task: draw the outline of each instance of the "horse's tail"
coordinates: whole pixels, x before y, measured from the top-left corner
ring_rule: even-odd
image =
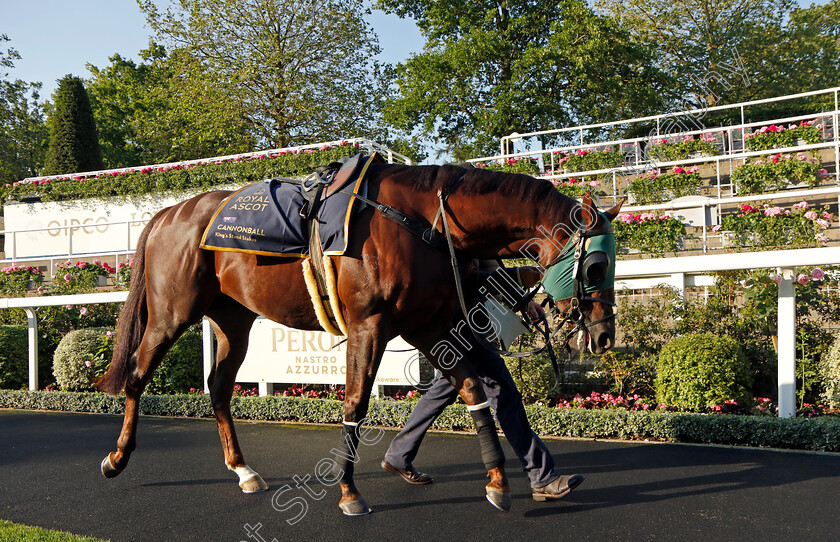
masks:
[[[112,360],[105,374],[95,382],[96,388],[111,395],[117,395],[124,389],[128,376],[137,363],[135,354],[140,345],[146,328],[148,317],[146,289],[145,260],[145,248],[149,234],[158,217],[156,216],[149,221],[139,237],[132,267],[132,275],[128,295],[118,319],[116,339]]]

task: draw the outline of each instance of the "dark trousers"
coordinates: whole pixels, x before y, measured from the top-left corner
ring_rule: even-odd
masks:
[[[554,470],[553,459],[545,445],[531,428],[526,416],[521,396],[502,358],[497,354],[474,344],[468,359],[482,381],[488,400],[509,443],[520,460],[524,471],[528,475],[532,488],[543,487],[558,477]],[[414,460],[426,433],[445,407],[455,402],[458,394],[453,385],[446,379],[438,375],[433,385],[421,396],[405,426],[393,440],[385,456],[386,461],[397,468],[406,469]]]

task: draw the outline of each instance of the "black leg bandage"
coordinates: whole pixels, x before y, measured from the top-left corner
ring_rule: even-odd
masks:
[[[479,439],[481,450],[481,455],[485,466],[488,471],[503,465],[505,460],[498,436],[495,424],[489,405],[477,410],[470,410],[470,414],[472,415]]]
[[[341,443],[335,448],[331,450],[337,466],[342,472],[340,479],[341,483],[352,483],[353,479],[354,467],[359,458],[358,452],[359,438],[355,425],[346,424],[342,424],[341,437]]]

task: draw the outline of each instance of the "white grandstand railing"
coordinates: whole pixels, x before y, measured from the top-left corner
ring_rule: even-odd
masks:
[[[137,166],[48,176],[38,176],[26,178],[22,182],[26,183],[35,180],[46,180],[71,177],[93,177],[104,174],[133,172],[143,168],[161,169],[168,169],[179,166],[187,166],[228,161],[240,160],[292,152],[297,152],[311,150],[318,150],[326,146],[336,146],[348,144],[355,144],[371,153],[377,151],[384,155],[390,164],[397,160],[405,164],[413,164],[411,159],[367,138],[350,138],[312,144],[249,152],[222,156],[166,163]]]
[[[15,230],[0,230],[0,236],[5,236],[7,249],[6,258],[0,261],[0,265],[17,264],[32,262],[49,262],[49,276],[55,275],[56,264],[73,257],[108,259],[113,258],[116,266],[121,260],[127,261],[134,252],[134,241],[136,241],[132,235],[132,226],[141,226],[147,224],[150,219],[138,219],[125,221],[96,223]],[[112,227],[126,226],[125,248],[121,250],[113,250],[98,252],[77,252],[73,250],[73,237],[76,232],[84,228],[108,228]],[[65,232],[67,241],[67,252],[58,254],[22,257],[17,257],[18,236],[40,232]]]
[[[835,111],[840,110],[840,86],[831,88],[772,98],[681,111],[609,122],[523,133],[514,133],[500,138],[500,156],[505,157],[513,156],[508,150],[508,143],[520,139],[537,136],[555,135],[578,132],[580,142],[575,148],[602,144],[594,140],[590,142],[585,141],[585,132],[613,126],[624,126],[636,124],[646,124],[656,121],[656,131],[648,137],[660,137],[674,134],[662,132],[662,121],[669,119],[704,117],[706,113],[736,109],[740,110],[741,126],[746,124],[746,109],[753,106],[824,95],[833,97]],[[681,129],[680,134],[689,132]],[[703,128],[701,132],[711,130]]]
[[[620,192],[617,182],[619,177],[626,178],[656,168],[663,168],[679,165],[696,165],[714,162],[716,166],[716,184],[720,195],[721,182],[720,163],[770,154],[796,152],[834,148],[835,165],[840,161],[840,136],[837,129],[840,124],[840,109],[830,111],[723,127],[711,127],[672,134],[606,141],[579,145],[571,145],[470,159],[470,163],[488,163],[494,161],[521,158],[539,158],[549,154],[549,164],[544,164],[545,173],[539,177],[551,180],[603,175],[612,175],[614,197],[620,197]],[[816,119],[821,119],[827,122],[823,125],[823,141],[815,144],[805,144],[791,147],[758,151],[746,151],[744,143],[744,135],[748,129],[778,123],[788,123]],[[669,137],[700,136],[711,133],[725,133],[729,145],[717,145],[722,152],[718,155],[699,157],[673,161],[658,160],[652,150],[656,146],[651,144],[655,140]],[[627,160],[619,166],[600,170],[593,170],[562,173],[555,173],[560,165],[555,162],[555,156],[559,153],[569,154],[582,149],[602,148],[613,147],[620,150]],[[836,182],[840,185],[840,168],[835,168],[834,174]],[[734,133],[740,133],[740,139],[733,138]],[[625,152],[621,149],[630,147],[630,152]],[[831,122],[829,130],[828,118]]]

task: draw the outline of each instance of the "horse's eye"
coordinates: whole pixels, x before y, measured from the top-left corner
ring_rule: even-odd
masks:
[[[595,285],[605,280],[609,266],[609,256],[604,252],[597,251],[589,254],[585,257],[582,268],[582,277],[585,284],[590,285]]]

